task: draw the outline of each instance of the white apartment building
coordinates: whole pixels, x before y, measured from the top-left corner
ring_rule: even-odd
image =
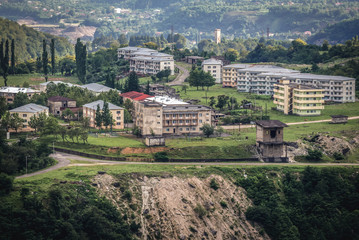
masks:
[[[341,76],[317,75],[313,74],[301,73],[298,71],[271,65],[256,65],[234,64],[223,67],[223,87],[237,87],[239,92],[249,92],[257,94],[270,95],[274,94],[273,89],[275,84],[279,83],[282,80],[288,80],[292,83],[304,85],[310,85],[318,88],[323,89],[324,100],[342,103],[347,102],[355,102],[355,79]]]
[[[222,82],[222,68],[223,64],[221,60],[210,58],[211,59],[204,60],[202,63],[202,67],[203,71],[208,72],[217,80],[215,82],[218,84]]]
[[[0,97],[4,97],[5,98],[7,103],[10,104],[14,102],[15,97],[18,93],[22,93],[26,94],[30,99],[33,95],[41,93],[40,92],[40,91],[29,88],[11,87],[1,87],[0,90]]]
[[[173,56],[165,53],[161,53],[155,50],[146,48],[131,47],[127,47],[123,48],[118,48],[118,58],[122,58],[130,60],[130,71],[134,71],[138,73],[154,75],[163,70],[170,69],[173,76],[174,72],[174,63]]]

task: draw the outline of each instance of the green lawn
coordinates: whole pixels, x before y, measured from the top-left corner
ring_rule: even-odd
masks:
[[[190,87],[186,92],[182,91],[182,86],[175,86],[176,90],[179,91],[180,95],[183,100],[188,100],[195,99],[200,100],[199,104],[209,105],[209,98],[213,96],[217,98],[218,95],[225,95],[231,97],[235,97],[238,103],[245,99],[253,103],[257,106],[262,106],[264,113],[267,106],[268,114],[272,120],[280,120],[284,122],[291,122],[312,121],[317,120],[330,119],[332,115],[338,115],[359,116],[359,102],[351,103],[337,104],[329,105],[325,105],[325,108],[320,116],[305,116],[285,115],[281,112],[276,110],[272,110],[271,108],[276,106],[270,98],[270,96],[250,94],[248,93],[240,93],[234,88],[222,88],[222,85],[218,84],[210,88],[208,92],[206,91],[198,90],[194,87]],[[258,112],[256,113],[259,117],[262,113]]]
[[[31,85],[37,85],[43,82],[45,82],[45,78],[40,74],[26,74],[22,75],[9,75],[8,80],[8,85],[11,86],[22,86],[25,81]],[[49,81],[53,80],[54,81],[60,81],[72,83],[77,84],[79,84],[79,79],[75,76],[68,77],[62,76],[58,74],[53,76],[49,75]],[[3,78],[0,78],[0,86],[4,86],[4,82]]]
[[[143,143],[139,141],[134,139],[121,136],[112,137],[101,135],[100,135],[97,137],[90,135],[88,139],[88,143],[92,145],[102,146],[111,147],[118,147],[122,148],[127,147],[144,147],[144,145]]]

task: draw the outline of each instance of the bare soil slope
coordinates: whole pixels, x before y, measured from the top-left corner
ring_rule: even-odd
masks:
[[[138,175],[127,176],[127,181],[104,174],[95,176],[93,181],[101,194],[109,199],[120,209],[128,213],[128,215],[135,214],[135,218],[141,225],[141,239],[269,239],[267,235],[258,233],[262,230],[260,227],[246,220],[244,213],[252,203],[246,196],[246,191],[220,176],[216,175],[203,179],[195,177],[187,178],[183,178],[168,176],[158,177],[136,176]],[[210,183],[213,178],[220,188],[216,190],[210,187]],[[130,190],[133,194],[132,200],[128,200],[128,193]]]

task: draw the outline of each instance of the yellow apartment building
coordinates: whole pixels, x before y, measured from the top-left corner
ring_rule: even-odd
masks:
[[[20,132],[25,132],[34,131],[34,129],[30,127],[28,123],[29,123],[31,117],[35,115],[35,116],[39,116],[42,113],[46,113],[44,114],[49,115],[49,108],[47,107],[31,103],[20,107],[13,109],[9,111],[11,115],[17,113],[21,119],[22,118],[24,120],[22,128],[17,131]]]
[[[95,121],[97,106],[101,106],[100,107],[101,112],[103,110],[104,102],[103,100],[99,100],[94,102],[83,105],[83,117],[89,117],[90,127],[96,127]],[[120,107],[108,102],[109,109],[112,115],[113,121],[114,119],[114,124],[111,128],[118,129],[123,129],[124,127],[124,108]]]
[[[324,97],[323,90],[312,86],[295,84],[289,83],[289,80],[281,80],[280,83],[274,84],[274,96],[274,104],[276,104],[277,110],[281,111],[286,115],[290,114],[302,116],[313,116],[320,115],[323,108],[324,110]]]

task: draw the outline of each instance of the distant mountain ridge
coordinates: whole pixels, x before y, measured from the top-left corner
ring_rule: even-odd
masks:
[[[317,44],[321,44],[324,40],[328,40],[328,42],[332,44],[335,43],[343,43],[347,40],[359,35],[359,17],[358,19],[346,20],[329,26],[324,29],[318,33],[308,38],[308,43]]]
[[[1,18],[0,19],[0,39],[8,39],[9,41],[13,39],[15,40],[15,45],[16,61],[21,62],[27,60],[36,58],[42,54],[42,42],[44,38],[49,44],[53,37],[55,40],[55,48],[57,56],[74,55],[74,47],[66,38],[54,36],[50,34],[37,31],[24,25],[20,25],[13,21]]]

